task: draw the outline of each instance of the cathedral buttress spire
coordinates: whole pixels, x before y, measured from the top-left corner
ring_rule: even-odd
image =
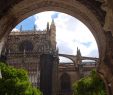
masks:
[[[52,23],[51,24],[55,25],[54,19],[52,19]]]
[[[47,31],[49,31],[49,22],[47,22]]]
[[[81,59],[81,55],[80,48],[79,50],[77,46],[77,56],[76,63],[79,64],[83,61]]]
[[[81,53],[80,48],[79,50],[77,46],[77,55],[80,56],[81,56]]]

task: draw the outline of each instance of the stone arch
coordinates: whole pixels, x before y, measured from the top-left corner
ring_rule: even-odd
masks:
[[[11,30],[20,22],[24,19],[36,13],[49,10],[63,12],[73,16],[77,18],[83,22],[92,32],[97,42],[99,51],[99,59],[100,57],[99,64],[98,69],[104,74],[103,76],[108,79],[107,82],[112,76],[112,71],[110,67],[112,67],[112,61],[109,66],[106,66],[107,62],[105,65],[104,62],[104,57],[106,58],[105,54],[108,54],[104,51],[106,51],[106,48],[110,48],[110,46],[105,45],[107,44],[106,39],[109,39],[109,37],[105,35],[105,34],[102,28],[104,23],[104,19],[105,19],[103,15],[102,15],[100,11],[95,11],[97,7],[98,10],[98,6],[99,5],[95,6],[95,3],[92,2],[96,2],[100,0],[86,1],[88,0],[69,0],[67,3],[67,0],[31,0],[11,0],[9,3],[8,0],[4,1],[5,0],[1,0],[0,3],[1,7],[0,12],[0,40],[2,45],[3,43],[3,42]],[[113,9],[112,4],[113,4],[112,0],[106,0],[107,4],[112,11],[113,11]],[[102,18],[101,21],[97,18],[103,16],[103,20]],[[3,48],[1,46],[0,44],[0,49]],[[92,7],[94,7],[94,10],[92,10]],[[54,7],[54,3],[55,1],[55,6]],[[56,2],[57,2],[59,3],[56,4]],[[108,49],[107,53],[109,51]],[[7,1],[8,3],[5,2]],[[112,87],[113,90],[113,85]],[[108,76],[109,74],[109,78]],[[111,83],[113,84],[113,82]],[[88,5],[89,4],[91,5]]]
[[[67,56],[62,56],[64,55],[60,56],[62,55],[59,56],[62,57],[69,59],[74,63],[76,63],[74,62],[76,61],[71,58]]]
[[[96,16],[92,10],[91,10],[86,6],[80,2],[76,0],[71,0],[67,2],[65,1],[67,0],[60,1],[62,0],[54,0],[56,1],[50,0],[22,0],[22,1],[20,0],[7,11],[5,16],[2,17],[2,19],[0,19],[0,29],[1,33],[0,34],[0,38],[7,36],[8,34],[11,30],[13,28],[20,22],[24,19],[34,14],[39,12],[52,10],[53,11],[57,11],[66,13],[74,17],[75,17],[83,22],[91,31],[95,38],[96,39],[99,50],[100,58],[102,59],[103,54],[104,56],[106,45],[106,41],[105,36],[103,31],[101,22],[100,21],[97,16]]]

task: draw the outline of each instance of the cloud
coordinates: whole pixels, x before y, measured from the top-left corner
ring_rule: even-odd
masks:
[[[37,27],[37,29],[41,29],[42,30],[46,28],[47,22],[51,23],[52,18],[54,18],[56,27],[56,32],[57,30],[56,35],[57,45],[59,49],[60,53],[72,54],[76,55],[76,52],[77,48],[76,50],[77,46],[81,51],[81,53],[83,56],[87,56],[98,57],[99,53],[98,55],[98,50],[96,42],[92,34],[88,28],[82,23],[77,19],[73,17],[63,13],[50,11],[51,12],[44,12],[37,14],[33,17],[35,17],[35,24]]]
[[[47,22],[51,23],[51,19],[52,21],[51,16],[55,14],[56,13],[52,11],[50,12],[45,12],[39,13],[35,15],[34,14],[35,19],[35,23],[37,31],[38,30],[42,30],[46,29]]]
[[[60,41],[57,46],[58,46],[59,50],[60,53],[63,54],[72,54],[73,53],[73,49],[71,48],[70,47],[68,43],[64,41],[58,40]]]
[[[92,42],[82,42],[81,44],[85,45],[86,47],[90,47]]]
[[[57,12],[55,12],[55,13],[51,15],[51,18],[55,19],[56,18],[57,18],[59,13]]]
[[[64,41],[66,42],[65,47],[66,48],[68,44],[68,48],[69,46],[73,51],[72,55],[73,54],[76,54],[76,49],[77,47],[80,48],[81,52],[83,56],[92,56],[91,52],[93,51],[91,50],[95,50],[95,51],[97,55],[93,56],[96,57],[98,57],[98,50],[97,45],[93,36],[90,31],[85,25],[75,18],[71,16],[67,15],[63,13],[59,13],[58,17],[55,20],[55,21],[57,28],[57,40],[58,42],[56,43],[62,43],[60,42]]]
[[[16,28],[12,28],[14,29],[10,32],[20,32],[20,30]]]

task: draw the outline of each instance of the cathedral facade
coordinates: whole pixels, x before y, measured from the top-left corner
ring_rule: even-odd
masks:
[[[35,27],[33,30],[29,31],[23,31],[21,26],[20,31],[12,31],[8,37],[6,42],[4,48],[3,52],[5,52],[6,60],[7,64],[11,65],[17,68],[23,68],[27,70],[28,72],[30,81],[32,82],[34,86],[38,86],[39,85],[40,77],[40,63],[40,55],[45,54],[52,54],[57,52],[56,49],[56,28],[54,24],[54,20],[49,27],[49,22],[47,25],[47,29],[42,31],[36,31]]]

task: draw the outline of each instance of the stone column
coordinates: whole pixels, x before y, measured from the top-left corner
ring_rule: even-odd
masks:
[[[104,80],[106,81],[106,86],[108,94],[109,95],[113,95],[113,38],[111,34],[111,32],[106,32],[106,41],[107,45],[106,46],[106,50],[105,55],[103,59],[100,59],[100,62],[98,68],[97,68],[100,73],[104,76]]]
[[[53,55],[49,54],[42,54],[40,57],[40,70],[41,68],[40,73],[40,88],[43,94],[44,95],[52,95],[52,73],[53,67],[54,59]]]
[[[103,28],[105,32],[106,38],[106,44],[107,42],[106,47],[106,51],[104,56],[103,54],[103,58],[100,58],[100,62],[98,68],[99,73],[104,77],[106,87],[108,94],[109,95],[113,95],[113,0],[101,0],[102,2],[102,8],[106,13],[105,19],[105,23]]]
[[[56,56],[55,56],[53,68],[52,77],[52,95],[57,95],[58,93],[58,70],[59,58]]]

